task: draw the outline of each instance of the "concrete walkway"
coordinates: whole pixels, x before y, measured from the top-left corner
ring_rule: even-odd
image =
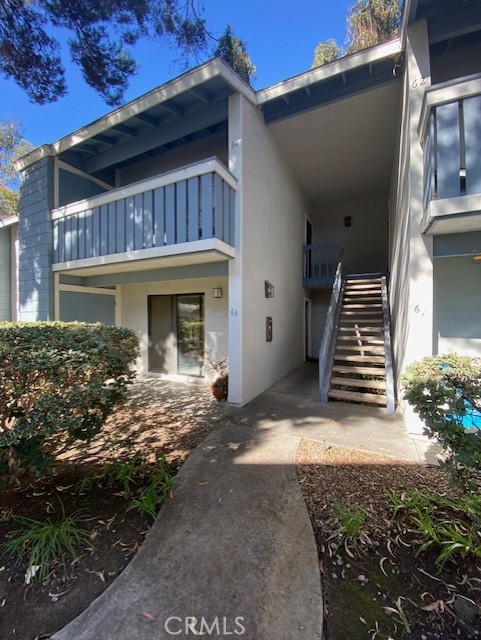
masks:
[[[425,454],[416,442],[409,439],[399,416],[389,416],[381,409],[338,403],[321,406],[317,403],[314,367],[305,366],[294,372],[247,406],[226,417],[194,452],[180,471],[173,495],[164,505],[142,548],[122,574],[82,615],[52,638],[56,640],[159,640],[171,638],[196,638],[201,634],[188,629],[189,618],[197,618],[196,630],[206,632],[202,637],[217,639],[243,637],[249,640],[315,640],[321,638],[322,624],[321,588],[317,554],[310,522],[297,480],[295,464],[297,447],[302,438],[354,447],[421,462]]]

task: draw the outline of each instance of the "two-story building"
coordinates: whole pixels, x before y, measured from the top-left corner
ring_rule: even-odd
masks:
[[[142,353],[137,366],[141,375],[204,376],[210,360],[229,360],[229,401],[243,405],[306,359],[316,358],[324,334],[321,361],[330,398],[365,400],[394,407],[394,382],[407,364],[428,354],[449,351],[481,355],[481,47],[481,2],[477,0],[407,0],[399,39],[338,60],[256,92],[219,59],[209,61],[52,144],[41,146],[17,162],[23,174],[18,234],[19,250],[18,302],[19,320],[76,320],[114,323],[132,328],[140,336]]]

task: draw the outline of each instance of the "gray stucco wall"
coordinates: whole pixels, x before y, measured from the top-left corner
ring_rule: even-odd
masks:
[[[11,232],[9,227],[3,228],[0,227],[0,321],[11,320]]]
[[[50,219],[50,211],[53,207],[54,182],[53,177],[53,158],[46,158],[27,168],[22,174],[22,182],[20,194],[19,231],[19,321],[53,320],[54,314],[54,300],[52,267],[53,245],[52,225]]]
[[[67,322],[77,321],[80,322],[100,322],[110,325],[115,325],[115,297],[111,295],[105,295],[90,293],[60,291],[60,320]]]

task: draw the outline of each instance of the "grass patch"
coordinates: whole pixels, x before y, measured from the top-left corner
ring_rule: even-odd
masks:
[[[79,559],[82,547],[86,544],[90,544],[90,532],[80,526],[86,517],[85,510],[78,510],[69,515],[65,515],[64,504],[60,500],[62,515],[56,520],[39,521],[23,516],[14,516],[14,520],[20,524],[22,528],[13,532],[15,537],[2,545],[4,554],[16,555],[20,561],[28,555],[27,573],[31,576],[31,581],[45,582],[52,572],[52,566],[55,561],[60,564],[65,575],[68,573],[68,564]]]
[[[408,489],[403,492],[391,491],[388,495],[391,501],[393,510],[393,516],[404,515],[410,524],[412,532],[423,540],[418,549],[417,555],[430,548],[436,549],[437,554],[435,562],[440,570],[448,560],[455,562],[457,556],[473,555],[481,559],[481,496],[474,494],[464,494],[455,498],[436,495],[429,495],[415,489]]]

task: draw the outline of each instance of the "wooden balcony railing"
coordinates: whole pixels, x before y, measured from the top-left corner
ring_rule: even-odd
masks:
[[[90,199],[76,202],[52,211],[54,242],[54,263],[60,263],[133,252],[141,258],[142,250],[215,238],[234,247],[234,199],[236,180],[216,158],[204,161],[121,188],[110,191]]]
[[[309,287],[332,286],[336,276],[336,271],[343,255],[343,249],[341,244],[336,242],[306,245],[303,248],[303,287]]]

